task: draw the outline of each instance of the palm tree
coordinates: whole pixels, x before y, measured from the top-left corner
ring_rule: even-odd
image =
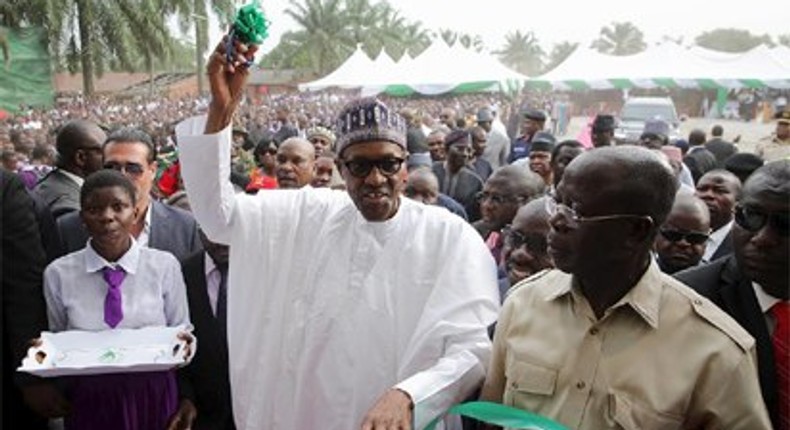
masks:
[[[406,24],[401,35],[401,45],[399,49],[393,53],[397,58],[408,52],[413,57],[415,57],[424,51],[431,43],[430,33],[424,28],[420,22]]]
[[[292,32],[287,43],[295,43],[299,45],[295,50],[294,55],[308,54],[309,67],[316,73],[324,74],[337,66],[348,56],[355,46],[355,34],[349,30],[350,21],[344,11],[341,0],[306,0],[304,4],[294,0],[289,0],[290,7],[284,12],[289,16],[301,27],[300,31]]]
[[[646,47],[643,32],[630,22],[613,22],[610,26],[601,28],[599,38],[592,43],[591,47],[598,50],[600,52],[612,55],[631,55],[643,51]]]
[[[506,34],[505,46],[500,50],[494,52],[503,63],[520,72],[530,76],[536,75],[542,70],[545,53],[539,44],[539,42],[533,32],[522,33],[520,30]]]
[[[577,47],[579,43],[573,43],[566,41],[554,45],[551,52],[547,63],[544,68],[543,73],[550,71],[566,60],[574,51]]]
[[[205,90],[204,61],[204,54],[208,48],[208,7],[216,12],[223,23],[229,23],[233,17],[234,0],[164,0],[165,4],[163,10],[166,15],[174,14],[178,16],[181,33],[187,33],[194,28],[195,61],[198,83],[198,90],[201,95]]]

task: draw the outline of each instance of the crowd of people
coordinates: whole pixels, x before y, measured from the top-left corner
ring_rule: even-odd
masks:
[[[478,398],[537,413],[573,429],[790,429],[790,110],[777,113],[775,135],[748,154],[724,139],[721,126],[691,132],[686,140],[669,141],[669,125],[659,119],[648,121],[638,143],[619,146],[614,138],[615,118],[603,112],[593,118],[588,142],[561,138],[565,122],[549,128],[552,114],[542,99],[514,102],[495,94],[420,99],[358,98],[352,94],[282,95],[260,104],[240,102],[247,74],[244,57],[229,62],[221,45],[208,62],[212,98],[131,104],[106,100],[80,101],[10,119],[2,124],[3,423],[11,428],[47,429],[58,418],[66,429],[422,429],[457,403]],[[133,329],[190,324],[198,346],[190,364],[176,370],[43,379],[13,371],[42,331]],[[485,425],[445,416],[445,428],[475,428]]]

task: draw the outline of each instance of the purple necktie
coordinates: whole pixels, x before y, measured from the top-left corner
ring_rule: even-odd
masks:
[[[116,268],[108,267],[103,268],[103,276],[108,286],[108,291],[105,299],[104,312],[104,320],[111,328],[115,328],[123,318],[122,304],[121,285],[126,275],[125,271],[120,267]]]

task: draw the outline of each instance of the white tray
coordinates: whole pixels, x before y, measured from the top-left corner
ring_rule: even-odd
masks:
[[[150,327],[139,329],[120,329],[95,332],[80,331],[42,332],[40,345],[31,347],[17,370],[43,377],[158,371],[165,370],[188,364],[198,347],[195,339],[187,349],[187,342],[178,338],[179,333],[191,333],[192,326],[180,326],[176,327]]]

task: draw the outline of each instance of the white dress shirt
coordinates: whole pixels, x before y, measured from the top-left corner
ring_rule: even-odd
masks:
[[[776,320],[771,311],[772,307],[782,300],[766,293],[762,286],[752,281],[752,283],[758,303],[765,318],[769,335],[773,335],[776,324]]]
[[[152,220],[152,211],[153,203],[149,202],[144,219],[144,224],[142,229],[139,235],[136,239],[139,244],[144,247],[148,247],[149,246],[151,226]]]
[[[499,305],[495,262],[479,235],[465,221],[443,209],[402,199],[396,216],[384,222],[366,222],[346,192],[325,189],[263,190],[256,195],[235,195],[229,181],[230,155],[230,127],[215,135],[202,135],[205,118],[194,118],[177,125],[182,172],[195,217],[211,240],[231,246],[228,306],[229,365],[235,422],[239,430],[310,429],[346,430],[359,428],[363,417],[381,395],[394,386],[408,393],[414,402],[414,428],[423,428],[429,421],[473,393],[484,377],[491,347],[486,328],[495,320]]]
[[[221,273],[212,259],[207,252],[204,255],[204,270],[206,281],[208,297],[213,314],[216,316],[218,298],[219,294],[219,289],[221,282]]]
[[[44,271],[44,293],[46,301],[50,330],[54,332],[69,330],[101,331],[111,329],[104,321],[104,304],[108,289],[107,284],[103,277],[102,268],[109,266],[121,266],[126,273],[121,287],[123,318],[116,328],[132,329],[153,326],[176,326],[189,323],[188,307],[185,287],[179,263],[173,255],[167,252],[144,247],[132,239],[132,247],[116,262],[112,264],[96,253],[89,241],[86,247],[55,260]]]
[[[731,230],[733,225],[734,220],[731,220],[730,222],[716,230],[711,233],[706,243],[706,248],[702,258],[702,262],[710,262],[710,259],[715,253],[719,247],[725,239]]]

